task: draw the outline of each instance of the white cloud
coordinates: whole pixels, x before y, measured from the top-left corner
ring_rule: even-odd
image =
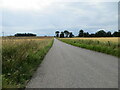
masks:
[[[60,30],[69,29],[67,30],[73,31],[81,29],[87,30],[88,32],[92,32],[94,31],[102,28],[108,30],[112,30],[110,31],[116,30],[117,24],[117,3],[112,3],[88,2],[87,3],[83,2],[76,2],[77,0],[74,2],[68,2],[71,0],[64,0],[59,1],[51,0],[4,0],[4,3],[2,7],[4,8],[3,17],[3,24],[4,28],[3,29],[6,33],[10,34],[14,34],[16,32],[34,32],[44,34],[48,34],[53,35],[55,30],[57,29]]]
[[[41,10],[49,6],[53,1],[54,0],[3,0],[2,6],[1,7],[5,9],[16,10]]]
[[[1,2],[0,8],[8,9],[13,10],[38,10],[39,11],[44,9],[45,8],[50,7],[48,6],[55,2],[89,2],[93,4],[98,5],[100,8],[99,3],[100,2],[117,2],[120,0],[90,0],[92,1],[88,0],[83,0],[85,1],[81,0],[1,0],[0,4]]]

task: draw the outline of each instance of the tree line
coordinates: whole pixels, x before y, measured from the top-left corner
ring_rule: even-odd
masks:
[[[78,37],[120,37],[120,30],[116,31],[113,33],[109,32],[111,31],[105,32],[104,30],[100,30],[94,33],[91,33],[91,34],[87,32],[84,32],[84,30],[80,30],[77,36]],[[56,31],[55,33],[57,38],[58,37],[62,38],[67,37],[65,38],[69,37],[72,38],[70,37],[74,37],[73,33],[68,31],[68,30],[63,31],[65,32]]]
[[[69,30],[65,30],[65,31],[60,33],[60,31],[56,31],[55,33],[57,38],[58,37],[62,38],[67,37],[74,37],[73,33],[68,31]]]
[[[34,36],[38,36],[36,34],[28,33],[18,33],[13,36],[19,37],[23,37],[26,36],[24,37],[29,36],[27,37]]]

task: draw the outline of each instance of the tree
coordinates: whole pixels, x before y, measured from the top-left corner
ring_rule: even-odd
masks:
[[[110,31],[109,30],[106,34],[107,37],[111,37],[112,35]]]
[[[101,30],[95,33],[96,38],[97,37],[105,37],[106,36],[106,32],[103,30]]]
[[[85,32],[84,35],[84,37],[89,37],[89,33],[87,32]]]
[[[118,37],[119,35],[119,34],[116,30],[113,34],[114,37]]]
[[[36,34],[28,33],[18,33],[13,36],[20,37],[27,37],[30,36],[28,37],[32,36],[36,36]]]
[[[61,32],[57,31],[55,33],[57,38],[58,36],[59,38],[59,33]]]
[[[69,35],[69,31],[65,30],[64,32],[67,38]]]
[[[61,32],[60,37],[60,38],[64,38],[64,32]]]
[[[95,34],[93,33],[88,35],[90,36],[88,37],[95,37]]]
[[[69,37],[71,38],[75,36],[73,35],[71,31]]]
[[[120,37],[120,30],[118,30],[118,37]]]
[[[84,37],[84,31],[82,30],[80,30],[78,36],[79,37]]]

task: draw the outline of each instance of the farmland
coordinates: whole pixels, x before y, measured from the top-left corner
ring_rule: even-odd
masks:
[[[109,41],[114,43],[118,43],[118,37],[104,37],[96,38],[98,37],[94,37],[92,38],[62,38],[65,39],[73,39],[77,40],[75,39],[82,40],[91,40],[104,42],[108,42]]]
[[[2,40],[2,68],[3,88],[21,88],[25,87],[25,86],[30,79],[40,63],[41,63],[44,57],[48,51],[51,47],[53,43],[53,38],[51,37],[4,37]]]
[[[76,46],[83,48],[84,48],[100,52],[112,55],[119,57],[120,57],[119,53],[120,51],[119,52],[120,44],[118,41],[119,41],[117,37],[108,37],[110,38],[105,37],[103,38],[60,38],[58,39],[66,43]]]

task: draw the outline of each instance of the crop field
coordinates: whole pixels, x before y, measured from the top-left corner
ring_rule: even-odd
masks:
[[[72,39],[85,40],[91,40],[103,42],[108,42],[109,41],[114,43],[118,43],[118,39],[120,38],[117,37],[103,37],[99,38],[62,38],[65,39]]]
[[[76,46],[83,48],[84,48],[100,52],[112,55],[119,57],[120,57],[119,53],[120,51],[120,45],[119,38],[117,37],[107,37],[103,38],[104,37],[100,38],[57,38],[60,40],[66,43]]]
[[[2,80],[3,78],[2,82],[3,88],[21,88],[25,87],[25,86],[32,76],[34,72],[37,68],[38,66],[42,61],[44,57],[48,51],[51,47],[53,42],[53,38],[51,37],[6,37],[2,38]]]

